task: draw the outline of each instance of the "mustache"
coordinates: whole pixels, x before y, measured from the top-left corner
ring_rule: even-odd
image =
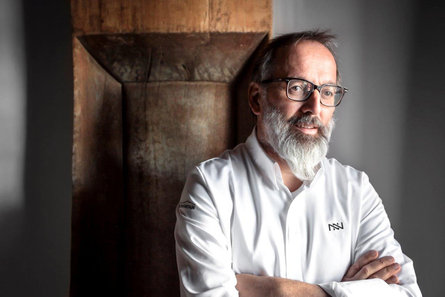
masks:
[[[292,116],[289,120],[288,118],[288,123],[292,125],[303,124],[312,125],[318,127],[320,130],[320,128],[324,128],[324,126],[318,117],[312,116],[308,114],[304,114],[300,116]]]

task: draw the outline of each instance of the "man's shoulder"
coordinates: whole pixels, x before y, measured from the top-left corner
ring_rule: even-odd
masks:
[[[237,160],[243,157],[247,152],[243,143],[233,149],[224,151],[220,156],[209,159],[198,164],[189,173],[184,188],[181,199],[185,201],[191,200],[196,204],[206,203],[211,200],[217,208],[226,210],[231,208],[231,202],[230,198],[232,194],[234,179],[240,179],[242,174],[238,168]]]
[[[245,143],[240,143],[235,148],[227,150],[217,157],[212,158],[199,163],[196,167],[199,172],[205,176],[213,176],[217,177],[230,172],[234,170],[234,167],[237,168],[237,166],[233,166],[242,163],[243,163],[248,156],[248,152]]]
[[[333,158],[325,158],[322,163],[325,173],[333,179],[337,179],[349,181],[361,181],[368,178],[365,172],[357,169],[352,166],[340,163],[337,159]]]
[[[323,183],[318,184],[332,191],[330,197],[336,197],[336,201],[348,209],[355,209],[355,207],[361,208],[361,205],[375,205],[379,203],[379,197],[369,180],[368,176],[364,171],[358,170],[353,167],[348,165],[344,165],[335,159],[331,158],[329,159],[324,159],[323,164],[323,178],[324,176]]]

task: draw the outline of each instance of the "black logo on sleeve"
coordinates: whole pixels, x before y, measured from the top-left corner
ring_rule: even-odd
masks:
[[[343,223],[344,222],[339,222],[341,223],[336,223],[328,224],[329,231],[331,231],[340,230],[344,228]]]
[[[193,210],[193,208],[194,210],[196,205],[190,201],[187,201],[179,204],[179,208],[184,208]]]

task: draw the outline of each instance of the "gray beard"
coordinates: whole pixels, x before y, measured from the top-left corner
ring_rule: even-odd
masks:
[[[329,142],[334,125],[334,121],[332,118],[326,127],[318,119],[307,114],[300,117],[295,116],[287,120],[283,114],[278,109],[266,102],[264,112],[263,122],[266,134],[266,140],[268,143],[280,157],[286,161],[290,169],[295,176],[302,181],[307,181],[312,180],[320,167],[320,162],[326,155],[328,151]],[[295,128],[294,125],[299,122],[309,124],[311,123],[319,126],[319,130],[317,136],[307,135]]]

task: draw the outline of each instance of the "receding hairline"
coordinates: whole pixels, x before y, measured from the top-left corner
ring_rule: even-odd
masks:
[[[270,75],[271,74],[275,73],[277,69],[283,66],[278,63],[279,59],[285,56],[289,57],[293,52],[298,50],[298,48],[307,43],[310,44],[316,44],[320,46],[326,50],[330,55],[331,56],[337,71],[338,65],[337,67],[337,62],[334,55],[333,54],[325,45],[320,42],[313,40],[299,40],[291,44],[276,49],[275,54],[276,52],[276,54],[271,62],[272,67],[271,71]]]
[[[338,63],[335,51],[336,45],[335,36],[327,31],[313,30],[315,31],[305,31],[286,34],[276,37],[270,41],[258,56],[255,62],[252,74],[251,80],[255,82],[259,83],[263,80],[270,78],[272,68],[276,68],[275,62],[279,51],[287,49],[287,53],[291,46],[295,46],[304,41],[311,41],[319,43],[329,50],[334,60],[336,67],[336,78],[337,82],[340,82],[340,76]]]

